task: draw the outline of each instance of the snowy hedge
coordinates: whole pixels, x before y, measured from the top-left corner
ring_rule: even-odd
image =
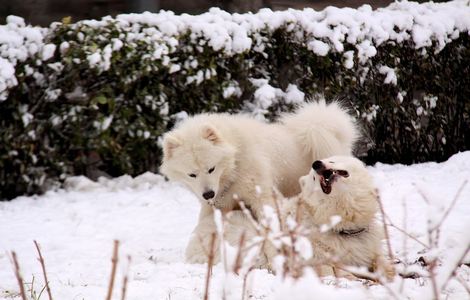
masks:
[[[383,9],[373,10],[367,5],[354,9],[329,7],[320,12],[310,9],[275,12],[263,10],[256,14],[230,14],[215,8],[199,16],[175,15],[171,12],[131,14],[73,23],[54,23],[48,28],[30,27],[21,18],[10,16],[0,30],[0,198],[8,198],[19,194],[40,192],[52,182],[69,174],[83,174],[93,177],[103,175],[138,174],[148,170],[156,172],[160,157],[159,136],[188,113],[207,111],[249,112],[260,118],[272,119],[280,112],[319,94],[324,94],[327,99],[341,98],[351,108],[363,125],[365,136],[357,154],[368,162],[411,162],[444,159],[457,151],[470,148],[470,1],[454,1],[446,3],[426,3],[400,2]]]

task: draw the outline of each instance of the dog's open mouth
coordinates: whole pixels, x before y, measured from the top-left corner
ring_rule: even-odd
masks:
[[[330,194],[332,189],[332,184],[339,178],[337,177],[342,177],[346,178],[349,177],[349,173],[345,170],[340,170],[328,169],[321,172],[320,177],[320,185],[322,189],[322,191],[326,194]]]
[[[312,167],[320,177],[320,185],[322,189],[322,191],[326,194],[330,194],[332,189],[332,185],[339,177],[343,177],[345,178],[349,177],[349,175],[348,171],[344,170],[336,169],[327,169],[325,165],[320,161],[316,161],[312,166]]]
[[[339,177],[345,177],[343,178],[349,177],[349,173],[345,170],[341,170],[327,169],[329,170],[324,170],[320,176],[320,185],[322,189],[322,191],[326,194],[330,194],[332,189],[332,185],[338,178]]]

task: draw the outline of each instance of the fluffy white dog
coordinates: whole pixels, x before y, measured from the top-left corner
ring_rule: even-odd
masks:
[[[376,215],[378,211],[378,198],[377,191],[372,179],[365,166],[360,160],[350,156],[335,156],[315,161],[309,174],[300,178],[302,192],[298,196],[283,202],[283,217],[287,219],[288,215],[300,217],[300,224],[310,230],[309,240],[311,241],[313,249],[313,256],[311,263],[317,266],[327,265],[332,266],[334,272],[334,266],[351,266],[366,267],[373,272],[377,271],[389,278],[394,275],[394,269],[385,257],[382,250],[383,226],[376,221]],[[323,275],[333,275],[327,271],[323,268]]]
[[[308,173],[312,161],[333,155],[349,155],[358,133],[353,118],[337,103],[327,104],[323,101],[306,104],[294,113],[282,116],[277,123],[268,124],[242,115],[216,114],[201,114],[188,118],[164,136],[163,145],[163,160],[160,171],[170,179],[182,182],[191,189],[200,200],[201,206],[199,220],[186,250],[186,261],[193,263],[202,263],[207,261],[207,251],[211,235],[216,230],[213,218],[213,207],[229,212],[238,208],[238,201],[243,201],[257,219],[261,217],[264,205],[273,205],[272,189],[278,189],[286,198],[300,193],[299,177]]]

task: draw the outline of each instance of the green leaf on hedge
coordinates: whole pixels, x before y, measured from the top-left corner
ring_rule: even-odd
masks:
[[[97,104],[95,103],[103,104],[101,105],[107,104],[108,100],[104,95],[100,95],[95,97],[94,97],[92,101],[92,103]]]

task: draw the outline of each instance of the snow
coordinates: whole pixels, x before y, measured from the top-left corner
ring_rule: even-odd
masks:
[[[343,64],[345,68],[350,69],[354,67],[354,59],[353,61],[354,55],[354,51],[346,51],[343,55],[344,59],[344,63]]]
[[[120,243],[115,294],[115,299],[119,298],[123,276],[129,275],[128,299],[202,299],[207,266],[185,264],[183,258],[184,249],[198,217],[199,205],[195,196],[180,184],[165,181],[163,177],[149,172],[135,178],[125,176],[93,182],[83,177],[75,177],[68,180],[65,189],[48,192],[43,196],[20,197],[9,202],[0,202],[0,299],[20,299],[16,295],[18,289],[9,258],[9,251],[16,250],[24,280],[30,283],[34,279],[37,292],[44,286],[33,239],[40,243],[45,262],[54,299],[99,299],[105,297],[110,272],[113,239],[118,239]],[[378,187],[386,213],[396,226],[407,229],[417,239],[427,245],[427,224],[429,219],[435,222],[441,219],[465,180],[470,180],[470,151],[457,154],[444,163],[426,163],[409,166],[377,164],[369,169]],[[311,272],[307,272],[298,280],[273,275],[264,270],[253,270],[247,277],[247,299],[310,299],[314,296],[321,299],[390,299],[389,291],[380,285],[364,286],[362,282],[327,278],[319,279]],[[442,226],[439,242],[435,250],[428,251],[419,243],[404,236],[400,231],[389,227],[394,255],[404,262],[397,267],[423,272],[423,268],[414,262],[420,257],[438,256],[440,263],[437,268],[437,283],[441,286],[464,248],[469,244],[470,184],[462,189],[460,196]],[[241,299],[243,276],[225,272],[222,263],[214,267],[210,285],[210,299],[221,299],[224,291],[227,299]],[[402,299],[430,299],[432,295],[431,283],[425,278],[403,280],[404,289],[400,293],[401,277],[388,287]],[[451,280],[441,298],[450,299],[469,299],[465,289],[455,280]],[[468,284],[470,280],[470,267],[463,265],[456,272]],[[301,239],[296,246],[306,257],[311,253]],[[133,258],[129,264],[127,258],[128,254]],[[241,274],[249,272],[245,266]],[[228,256],[235,250],[227,249]]]
[[[277,300],[292,299],[298,300],[323,299],[349,299],[353,300],[355,299],[360,300],[369,298],[367,294],[364,290],[356,289],[338,289],[333,286],[321,283],[317,277],[312,272],[308,272],[304,277],[297,281],[290,279],[285,280],[285,282],[281,282],[274,294],[273,299]]]
[[[224,99],[234,96],[239,97],[242,95],[242,91],[239,86],[238,82],[234,81],[233,82],[229,82],[231,83],[226,87],[225,87],[223,91],[223,95]]]
[[[260,86],[255,92],[254,94],[255,100],[257,104],[262,109],[266,109],[272,106],[272,102],[274,102],[276,98],[276,90],[278,90],[267,83],[269,81],[265,80],[262,80],[264,81]]]
[[[7,92],[8,88],[12,87],[17,85],[17,80],[15,76],[15,72],[14,65],[12,64],[7,60],[1,57],[0,58],[0,101],[3,101],[7,99]]]
[[[379,66],[379,73],[385,75],[384,83],[386,84],[390,84],[397,85],[397,76],[394,69],[387,66]]]
[[[328,7],[321,11],[311,9],[297,10],[273,11],[264,8],[257,13],[231,14],[216,8],[200,15],[176,14],[165,10],[155,14],[147,12],[140,14],[123,14],[113,18],[109,16],[99,20],[85,20],[70,25],[87,54],[89,66],[101,72],[111,69],[113,52],[120,51],[123,47],[130,52],[143,44],[147,45],[148,53],[142,53],[142,59],[159,60],[171,73],[180,71],[181,66],[172,64],[170,56],[179,48],[181,38],[189,33],[191,41],[187,44],[182,43],[183,52],[205,51],[206,46],[228,57],[253,51],[266,56],[265,49],[271,46],[269,37],[275,30],[282,28],[294,33],[292,42],[308,48],[317,55],[324,56],[334,52],[344,53],[344,66],[351,69],[354,65],[355,57],[360,64],[365,64],[377,54],[377,47],[384,43],[401,43],[410,40],[416,49],[423,49],[432,45],[438,45],[432,49],[436,52],[441,50],[461,33],[468,33],[470,28],[470,6],[468,0],[456,0],[444,3],[420,3],[404,1],[394,2],[387,7],[373,10],[370,5],[363,5],[357,9]],[[51,24],[49,28],[33,27],[25,24],[24,19],[14,16],[8,16],[6,25],[0,25],[0,70],[6,69],[0,73],[0,102],[8,97],[8,90],[18,84],[15,76],[11,71],[18,63],[31,59],[51,60],[57,46],[63,54],[70,46],[66,41],[58,45],[48,44],[44,41],[56,30],[58,23]],[[98,32],[97,41],[110,40],[109,44],[96,49],[96,43],[88,43],[92,36],[86,36],[83,31],[87,28]],[[187,83],[199,84],[205,79],[202,74],[187,77]],[[119,38],[109,36],[108,32],[119,32]],[[79,63],[78,58],[72,56],[72,61]],[[347,44],[352,45],[355,50],[350,50]],[[105,25],[109,28],[100,31]]]
[[[59,47],[59,49],[61,53],[61,54],[65,54],[70,47],[70,43],[65,41],[61,43]]]
[[[356,45],[356,46],[358,53],[358,57],[360,62],[363,63],[367,62],[369,59],[373,57],[377,54],[377,50],[369,40],[366,40],[362,42]]]
[[[0,101],[6,100],[8,96],[8,90],[18,84],[18,83],[15,73],[15,67],[18,62],[23,62],[28,58],[44,52],[49,53],[51,49],[49,45],[44,51],[44,36],[47,30],[39,27],[26,26],[23,18],[15,16],[8,16],[6,19],[6,25],[0,25]]]
[[[56,45],[52,44],[45,44],[42,50],[41,57],[43,61],[46,61],[50,59],[54,54],[56,47]]]
[[[7,16],[6,20],[7,24],[19,26],[17,27],[24,27],[26,25],[24,19],[20,17],[11,15],[9,16]]]
[[[432,40],[436,40],[441,48],[455,36],[455,31],[466,32],[470,27],[468,1],[453,1],[449,3],[427,3],[421,4],[413,2],[401,1],[384,8],[373,10],[368,4],[357,9],[329,7],[319,12],[309,9],[300,10],[272,11],[264,8],[255,14],[230,14],[217,8],[212,8],[209,12],[196,16],[184,14],[179,16],[172,13],[163,11],[158,14],[149,13],[120,15],[115,19],[125,24],[139,23],[158,27],[164,36],[177,36],[190,28],[193,39],[200,38],[207,40],[207,44],[215,50],[224,50],[227,54],[240,53],[248,50],[254,45],[253,41],[259,31],[267,27],[271,32],[285,25],[289,31],[295,30],[310,36],[311,40],[306,43],[320,55],[325,55],[329,49],[327,42],[331,43],[337,51],[342,52],[344,43],[359,44],[362,40],[379,45],[386,41],[394,41],[401,42],[410,38],[414,41],[416,48],[420,48],[431,45]],[[102,27],[106,21],[100,21],[95,24]]]
[[[273,106],[281,101],[287,104],[300,104],[304,102],[305,98],[305,94],[294,84],[289,84],[285,92],[282,89],[276,88],[270,85],[268,79],[256,79],[252,78],[251,82],[256,88],[253,101],[246,101],[244,105],[244,110],[256,118],[261,120],[265,120],[265,115],[269,110]]]
[[[313,51],[313,52],[319,56],[326,56],[328,53],[330,49],[329,45],[328,44],[318,40],[315,40],[308,43],[308,48]]]
[[[284,95],[284,102],[288,104],[299,104],[304,102],[305,98],[305,93],[299,90],[297,86],[293,84],[289,84]]]

